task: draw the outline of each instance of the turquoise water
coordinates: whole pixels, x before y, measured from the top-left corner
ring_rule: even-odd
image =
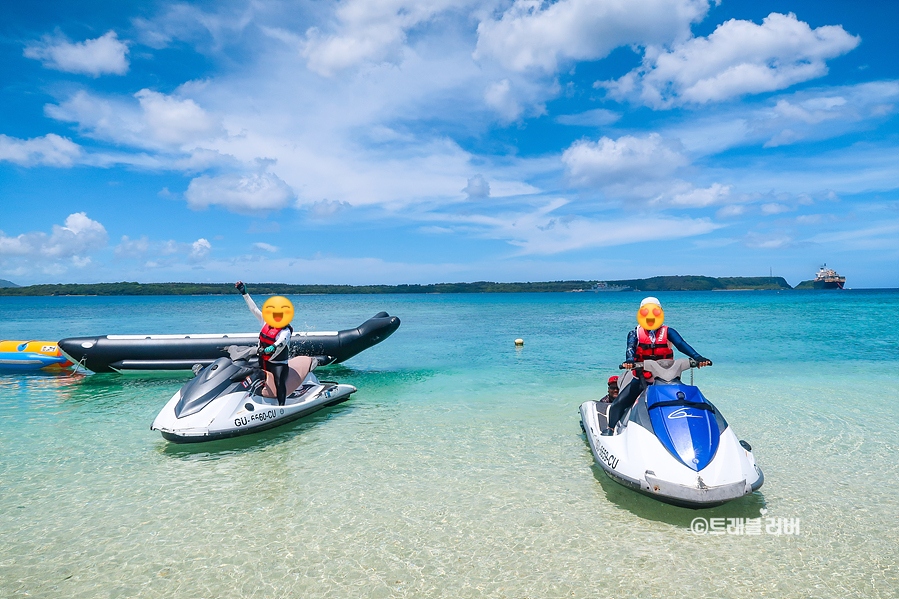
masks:
[[[579,426],[578,404],[604,394],[606,377],[616,373],[641,295],[625,293],[293,297],[298,331],[352,328],[382,309],[402,318],[402,326],[390,339],[322,375],[360,388],[350,401],[279,429],[232,440],[187,447],[169,444],[147,428],[157,412],[187,377],[1,375],[0,385],[0,596],[5,597],[650,597],[896,597],[899,592],[899,509],[896,494],[899,424],[896,319],[899,291],[659,293],[669,323],[716,366],[695,373],[695,382],[723,412],[739,437],[750,442],[767,481],[758,493],[712,510],[694,511],[665,505],[618,486],[597,469]],[[50,339],[89,334],[254,332],[257,324],[238,297],[0,298],[0,339]],[[754,518],[799,521],[799,534],[693,534],[693,518]]]

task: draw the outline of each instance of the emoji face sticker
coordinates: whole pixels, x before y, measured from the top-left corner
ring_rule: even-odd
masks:
[[[291,302],[287,298],[280,296],[275,296],[268,299],[263,305],[262,310],[263,318],[268,325],[275,328],[284,328],[289,324],[293,317],[294,313],[294,309]]]
[[[638,310],[638,323],[646,330],[655,330],[662,326],[664,319],[664,313],[658,304],[650,303],[646,303]]]

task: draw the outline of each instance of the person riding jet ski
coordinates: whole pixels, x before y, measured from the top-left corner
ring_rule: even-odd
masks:
[[[293,330],[290,324],[294,311],[292,304],[288,299],[281,296],[277,296],[267,299],[261,311],[247,292],[245,285],[241,280],[234,285],[242,295],[248,307],[263,326],[259,338],[259,353],[260,365],[263,369],[272,374],[275,382],[278,405],[285,406],[288,374],[289,344]]]
[[[600,433],[604,436],[612,435],[616,426],[627,409],[635,401],[647,384],[651,383],[651,374],[643,370],[633,375],[635,364],[649,360],[654,361],[674,358],[672,346],[687,355],[697,363],[697,367],[710,366],[712,362],[695,351],[672,327],[663,326],[664,313],[657,298],[649,297],[642,300],[638,314],[638,326],[628,333],[626,358],[621,367],[629,371],[618,381],[619,393],[609,409],[608,427]]]

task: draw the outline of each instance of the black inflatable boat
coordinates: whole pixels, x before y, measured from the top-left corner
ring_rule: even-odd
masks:
[[[97,373],[108,372],[171,370],[190,370],[196,363],[205,366],[222,357],[229,357],[228,347],[256,345],[259,334],[235,334],[149,335],[114,335],[66,338],[58,342],[59,348],[73,363]],[[316,357],[320,365],[342,362],[389,337],[400,325],[400,318],[381,312],[354,329],[331,332],[294,332],[290,341],[291,355]]]

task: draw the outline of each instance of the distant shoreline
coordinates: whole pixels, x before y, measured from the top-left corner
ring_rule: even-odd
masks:
[[[582,280],[503,283],[482,281],[469,283],[441,283],[421,285],[298,285],[275,283],[248,283],[248,292],[260,295],[335,295],[492,293],[591,292],[594,284],[602,282],[609,286],[624,287],[636,292],[679,291],[731,291],[794,290],[783,277],[714,277],[683,275],[624,280]],[[133,296],[178,295],[204,296],[238,294],[232,283],[154,283],[118,282],[114,283],[39,285],[13,287],[0,287],[0,296]],[[803,281],[795,289],[811,288],[811,281]],[[599,293],[628,293],[628,291],[600,291]]]

